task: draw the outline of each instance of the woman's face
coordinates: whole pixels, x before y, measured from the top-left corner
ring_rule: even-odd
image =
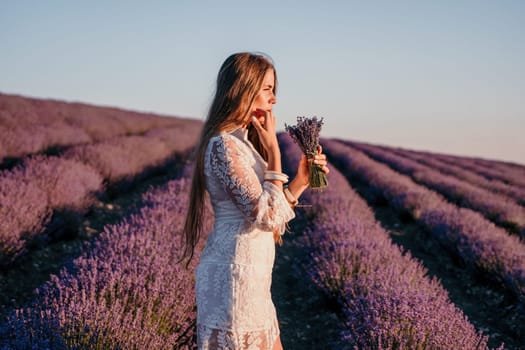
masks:
[[[277,102],[274,92],[275,77],[273,69],[268,69],[264,77],[263,83],[259,92],[254,101],[251,112],[251,115],[255,115],[263,125],[265,117],[264,111],[271,114],[273,105]]]

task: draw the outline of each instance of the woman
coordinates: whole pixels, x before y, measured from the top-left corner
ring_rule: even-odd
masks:
[[[280,242],[288,221],[295,217],[293,208],[297,203],[297,199],[308,186],[308,165],[304,155],[299,164],[297,175],[285,188],[288,178],[281,170],[281,156],[276,135],[276,120],[271,108],[276,102],[275,94],[277,82],[274,65],[263,55],[248,53],[237,53],[228,57],[221,67],[218,75],[216,92],[203,128],[200,143],[197,150],[195,167],[191,187],[189,207],[184,229],[185,245],[185,254],[190,260],[201,233],[206,189],[210,196],[215,218],[214,227],[207,240],[196,270],[197,324],[198,349],[282,349],[275,309],[270,296],[271,277],[275,253],[275,242]],[[328,173],[326,158],[319,147],[319,152],[314,161],[323,167],[323,172]]]

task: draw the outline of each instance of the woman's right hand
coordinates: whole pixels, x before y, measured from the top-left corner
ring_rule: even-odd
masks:
[[[260,142],[265,149],[268,153],[277,152],[279,151],[279,147],[276,132],[276,119],[272,111],[266,111],[261,109],[257,109],[255,113],[251,118],[251,123],[255,128],[258,134]]]
[[[300,161],[298,167],[296,178],[299,182],[299,183],[309,187],[309,163],[307,158],[303,153]],[[315,154],[312,161],[315,165],[319,166],[324,173],[327,174],[329,173],[328,163],[326,155],[322,153],[322,146],[318,144],[317,150],[317,154]]]

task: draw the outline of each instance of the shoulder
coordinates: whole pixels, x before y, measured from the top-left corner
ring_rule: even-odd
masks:
[[[209,143],[209,144],[213,145],[217,144],[221,145],[225,145],[231,147],[242,147],[244,144],[242,140],[236,135],[235,131],[231,132],[226,131],[222,131],[217,134],[211,137]]]
[[[225,154],[232,153],[236,153],[241,152],[243,146],[241,141],[235,136],[228,132],[220,132],[220,133],[211,137],[208,146],[208,152]]]

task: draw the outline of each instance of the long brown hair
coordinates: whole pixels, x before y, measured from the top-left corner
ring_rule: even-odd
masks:
[[[215,94],[207,115],[207,118],[203,126],[199,143],[196,149],[194,167],[188,208],[182,237],[183,239],[184,252],[182,259],[188,258],[189,264],[194,254],[195,247],[200,239],[203,227],[205,203],[206,186],[204,172],[204,158],[206,149],[211,137],[222,131],[231,131],[247,123],[250,117],[250,111],[254,101],[261,88],[265,74],[270,68],[275,72],[274,95],[276,92],[277,78],[274,66],[270,58],[262,54],[244,52],[233,54],[226,59],[219,70]],[[254,128],[249,128],[248,137],[258,152],[268,161],[267,154],[260,143],[258,135]]]

